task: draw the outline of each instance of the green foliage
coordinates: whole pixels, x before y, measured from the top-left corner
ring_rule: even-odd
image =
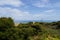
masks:
[[[9,17],[9,18],[2,17],[1,19],[0,17],[0,40],[60,40],[60,21],[56,22],[49,23],[43,22],[32,22],[26,23],[22,23],[17,26],[14,25],[14,21]]]
[[[4,17],[0,18],[0,31],[4,31],[9,28],[14,27],[14,23],[12,19],[11,18],[7,18]]]

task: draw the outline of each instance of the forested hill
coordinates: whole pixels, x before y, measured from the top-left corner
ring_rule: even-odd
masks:
[[[0,40],[60,40],[60,21],[54,22],[48,22],[50,23],[44,22],[31,22],[25,23],[21,23],[16,26],[14,25],[16,25],[13,20],[13,19],[9,17],[10,18],[2,17],[0,19]]]

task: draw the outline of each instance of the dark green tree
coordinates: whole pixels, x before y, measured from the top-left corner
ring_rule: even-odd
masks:
[[[14,23],[12,19],[13,18],[8,17],[10,18],[3,17],[1,18],[0,19],[0,31],[3,31],[9,28],[14,27]]]

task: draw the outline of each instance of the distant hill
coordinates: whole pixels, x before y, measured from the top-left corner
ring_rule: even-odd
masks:
[[[15,23],[21,23],[32,22],[56,22],[52,20],[16,20]]]

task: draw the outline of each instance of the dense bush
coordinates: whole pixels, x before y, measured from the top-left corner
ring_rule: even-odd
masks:
[[[21,23],[17,26],[15,26],[14,21],[13,22],[12,18],[8,17],[10,18],[1,17],[3,18],[0,18],[0,40],[60,40],[60,22],[59,21],[57,22],[48,23],[42,22],[38,22],[32,23],[34,22],[25,23]],[[53,28],[54,26],[54,30]]]

